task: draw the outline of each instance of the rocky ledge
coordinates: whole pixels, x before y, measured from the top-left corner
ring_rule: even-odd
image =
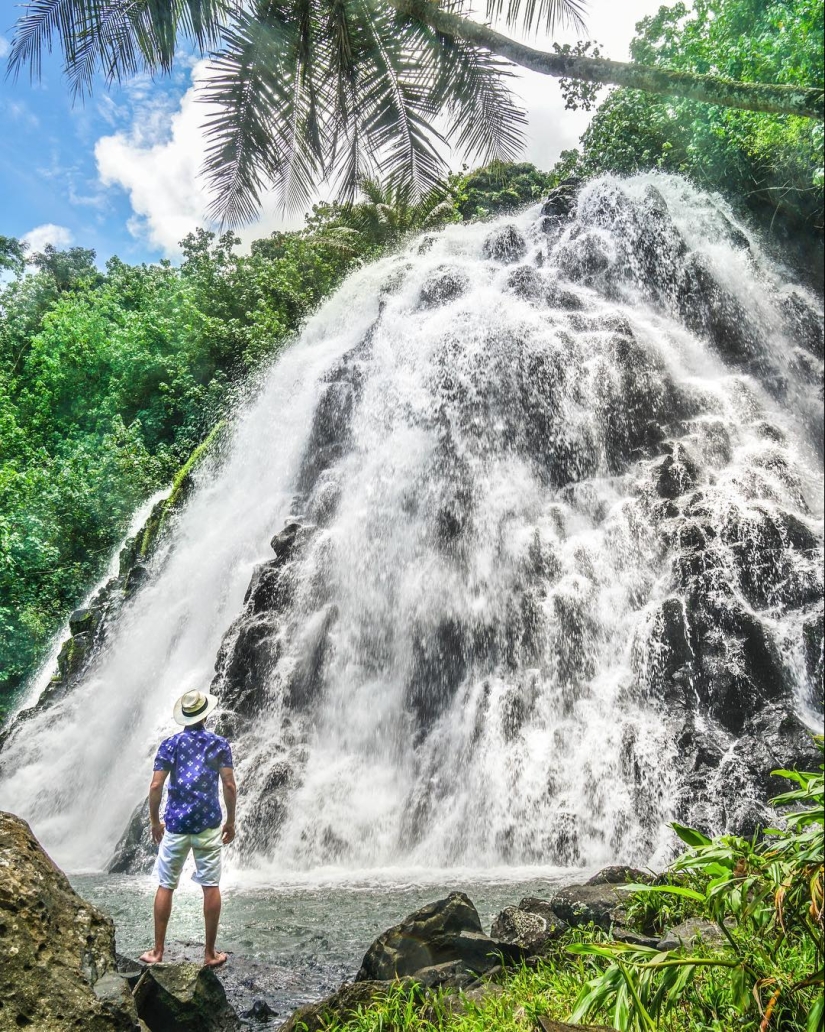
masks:
[[[41,847],[26,822],[11,814],[0,812],[0,937],[4,959],[0,969],[0,1032],[29,1028],[36,1032],[233,1032],[242,1025],[226,998],[222,984],[213,971],[195,964],[159,965],[145,969],[119,958],[115,951],[115,931],[112,919],[80,897]]]

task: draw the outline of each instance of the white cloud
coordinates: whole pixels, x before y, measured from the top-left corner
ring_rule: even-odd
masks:
[[[159,98],[148,80],[136,79],[129,88],[136,112],[130,127],[99,139],[94,148],[100,182],[107,187],[120,187],[128,193],[134,215],[128,220],[129,231],[171,256],[179,254],[178,242],[195,227],[209,225],[205,215],[210,199],[199,172],[205,153],[203,125],[209,110],[196,98],[197,86],[210,71],[206,62],[198,62],[191,70],[191,85],[177,103],[166,96]],[[511,84],[528,111],[527,144],[524,159],[548,170],[563,150],[575,146],[590,117],[587,113],[567,111],[556,81],[536,73],[518,71]],[[636,20],[657,10],[661,0],[627,0],[619,5],[613,0],[590,0],[588,7],[589,36],[603,43],[608,56],[624,60]],[[265,207],[259,219],[239,233],[245,243],[280,228],[294,228],[302,222],[300,217],[286,218],[274,204]],[[559,42],[576,42],[576,34],[567,31],[558,35]],[[113,105],[107,111],[114,123],[123,113]],[[456,153],[451,156],[453,167],[460,167],[464,156]],[[550,46],[547,41],[524,40],[538,46]]]
[[[58,248],[66,247],[72,243],[74,237],[68,228],[51,223],[47,223],[34,228],[23,235],[22,240],[27,246],[30,252],[42,252],[48,243]]]
[[[4,36],[0,35],[0,58],[5,57],[8,53],[10,49],[10,43]]]
[[[136,116],[128,130],[98,139],[95,149],[99,177],[104,186],[119,186],[128,193],[134,214],[128,221],[128,228],[133,235],[144,238],[169,256],[179,255],[179,241],[197,226],[210,226],[205,214],[209,204],[209,195],[199,171],[204,158],[206,145],[202,125],[209,111],[197,97],[197,86],[208,72],[208,65],[202,61],[192,69],[192,85],[181,98],[176,110],[170,111],[168,99],[150,100],[138,105]],[[255,224],[244,228],[240,234],[246,243],[288,224],[294,226],[302,221],[293,219],[289,224],[272,206]]]

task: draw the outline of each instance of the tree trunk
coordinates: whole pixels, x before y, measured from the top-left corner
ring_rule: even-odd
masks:
[[[386,0],[399,13],[418,19],[444,35],[457,37],[482,47],[525,68],[555,77],[577,79],[607,85],[614,85],[751,111],[785,114],[817,119],[823,119],[823,92],[817,89],[773,84],[745,83],[716,76],[675,71],[656,67],[583,56],[567,55],[539,51],[509,38],[484,25],[442,9],[435,0]]]

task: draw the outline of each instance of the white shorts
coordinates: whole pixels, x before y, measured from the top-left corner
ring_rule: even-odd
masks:
[[[222,865],[222,830],[221,826],[195,834],[178,834],[166,830],[161,840],[155,865],[155,874],[161,886],[170,889],[177,889],[182,870],[191,848],[195,862],[195,871],[191,879],[202,886],[218,886],[220,881]]]

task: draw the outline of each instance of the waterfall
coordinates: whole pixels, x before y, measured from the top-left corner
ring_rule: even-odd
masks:
[[[764,807],[766,767],[805,752],[804,718],[821,706],[822,502],[821,310],[722,205],[678,178],[647,175],[624,181],[607,176],[512,218],[444,228],[351,276],[271,369],[237,421],[226,456],[204,470],[147,582],[123,610],[82,682],[64,700],[18,724],[0,756],[0,806],[24,815],[60,864],[74,870],[104,866],[148,785],[151,760],[180,692],[212,683],[224,706],[221,728],[232,737],[241,789],[237,864],[282,870],[403,865],[593,864],[614,859],[649,863],[667,849],[669,819],[688,814],[708,827],[748,828]]]

